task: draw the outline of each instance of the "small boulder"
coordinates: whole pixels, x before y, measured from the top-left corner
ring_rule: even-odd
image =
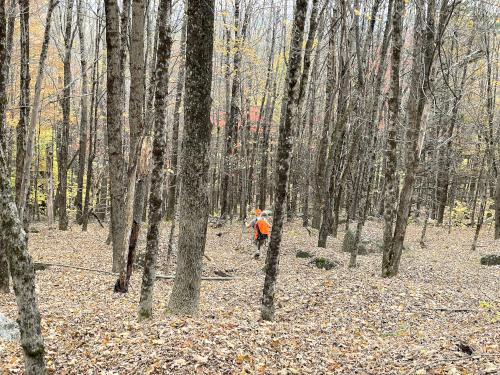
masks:
[[[481,265],[493,266],[494,265],[500,265],[500,255],[494,254],[489,254],[489,255],[482,256],[480,261]]]
[[[381,252],[381,247],[379,243],[375,241],[368,238],[361,238],[358,244],[358,255],[367,255],[372,253]],[[348,230],[345,234],[344,239],[342,245],[342,251],[345,252],[352,253],[354,248],[356,232],[352,230]]]
[[[311,258],[312,256],[312,254],[307,251],[299,250],[296,253],[296,257],[299,258]]]
[[[354,247],[355,239],[355,235],[354,231],[350,230],[346,230],[348,231],[345,233],[342,245],[342,251],[351,253]]]
[[[19,329],[17,323],[12,321],[6,317],[6,316],[1,313],[0,314],[0,338],[1,338],[8,341],[16,341],[20,339],[20,334]]]
[[[316,257],[309,263],[320,269],[330,270],[339,266],[340,264],[337,262],[333,260],[322,257]]]

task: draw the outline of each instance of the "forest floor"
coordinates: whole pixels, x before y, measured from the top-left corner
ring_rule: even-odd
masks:
[[[277,294],[278,307],[275,322],[259,322],[259,306],[264,277],[264,257],[255,261],[247,229],[242,237],[240,224],[209,230],[204,273],[214,277],[214,270],[221,270],[238,277],[227,281],[203,281],[200,315],[195,318],[182,318],[167,315],[165,311],[173,281],[158,279],[155,289],[154,316],[150,321],[137,322],[137,310],[142,269],[136,270],[131,282],[131,291],[124,296],[113,293],[115,276],[87,271],[54,267],[38,272],[36,280],[48,368],[54,374],[401,374],[500,374],[500,267],[486,267],[479,264],[480,255],[497,251],[499,243],[492,242],[492,228],[486,228],[480,238],[478,251],[470,252],[473,231],[469,228],[453,228],[450,235],[445,228],[428,227],[426,249],[418,245],[421,228],[410,224],[407,243],[409,249],[404,252],[398,277],[387,279],[380,278],[381,253],[359,256],[360,266],[353,270],[347,267],[349,255],[341,251],[342,230],[337,239],[329,239],[328,249],[316,249],[316,231],[311,235],[296,222],[285,226]],[[88,233],[82,233],[76,223],[67,233],[48,229],[42,224],[37,224],[40,233],[30,233],[30,251],[35,261],[67,264],[110,271],[112,249],[105,244],[107,230],[92,224]],[[5,373],[22,373],[23,361],[19,344],[0,340],[0,369]],[[310,260],[295,257],[299,249],[339,261],[340,266],[330,270],[317,269],[309,264]],[[12,319],[16,317],[15,299],[12,295],[0,295],[1,311]],[[381,223],[370,222],[367,227],[368,235],[381,236]],[[168,230],[164,230],[163,248],[165,252]],[[166,272],[163,260],[159,266],[161,274]],[[144,234],[139,247],[144,249]]]

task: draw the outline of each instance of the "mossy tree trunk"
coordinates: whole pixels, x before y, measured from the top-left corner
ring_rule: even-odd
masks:
[[[296,0],[292,33],[284,97],[286,108],[281,112],[284,117],[280,123],[276,167],[276,182],[274,208],[274,217],[269,248],[267,253],[265,269],[265,279],[262,298],[261,317],[265,320],[273,320],[275,311],[275,292],[278,273],[279,253],[285,216],[285,206],[287,194],[287,184],[289,176],[290,159],[293,145],[293,131],[292,126],[294,117],[298,111],[298,100],[304,32],[308,0]]]
[[[160,227],[162,215],[163,191],[163,186],[165,178],[165,165],[167,131],[166,126],[166,104],[168,85],[168,70],[172,44],[170,20],[171,14],[171,0],[162,0],[159,5],[158,22],[158,43],[157,54],[155,98],[154,134],[153,143],[153,168],[149,201],[149,224],[147,234],[146,252],[139,307],[139,318],[151,318],[152,310],[152,303],[160,236]]]
[[[0,0],[0,7],[0,241],[4,254],[3,259],[7,256],[19,313],[19,324],[21,336],[21,340],[25,361],[25,372],[29,375],[45,374],[44,345],[41,333],[40,319],[35,290],[35,275],[31,258],[27,250],[27,236],[23,229],[11,189],[8,172],[5,145],[2,141],[5,135],[5,109],[7,104],[5,65],[7,57],[6,45],[5,0]],[[23,11],[28,9],[22,6]],[[1,267],[0,272],[4,274]],[[28,5],[23,2],[23,6]]]

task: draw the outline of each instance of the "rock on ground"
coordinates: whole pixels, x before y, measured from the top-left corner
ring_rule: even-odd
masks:
[[[17,323],[12,321],[0,312],[0,338],[1,338],[8,341],[14,341],[19,339],[20,335],[19,329]]]
[[[486,265],[491,266],[496,265],[500,265],[500,255],[494,254],[489,254],[489,255],[482,256],[480,261],[482,265]]]

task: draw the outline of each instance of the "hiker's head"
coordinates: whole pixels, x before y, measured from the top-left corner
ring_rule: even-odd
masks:
[[[256,216],[260,216],[262,214],[262,210],[261,210],[258,208],[255,209],[255,214]]]

